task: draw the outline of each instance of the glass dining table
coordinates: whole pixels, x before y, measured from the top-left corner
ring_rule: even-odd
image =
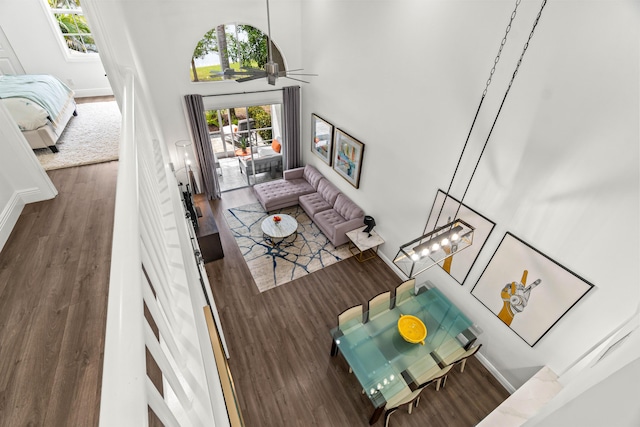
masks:
[[[468,331],[472,326],[472,322],[435,287],[429,288],[420,287],[416,295],[412,289],[407,295],[396,296],[390,303],[393,308],[368,320],[368,313],[364,313],[363,319],[367,320],[364,324],[359,317],[332,329],[330,333],[333,339],[331,355],[335,356],[340,351],[375,408],[369,424],[374,424],[383,412],[386,402],[408,386],[414,389],[419,386],[418,379],[425,373],[431,370],[464,344],[457,338],[463,333],[466,339],[474,335]],[[412,315],[418,317],[426,326],[427,334],[423,344],[414,344],[403,339],[398,330],[397,324],[401,315]]]

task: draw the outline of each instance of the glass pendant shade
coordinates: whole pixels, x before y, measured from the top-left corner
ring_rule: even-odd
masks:
[[[424,271],[432,267],[472,245],[474,232],[475,228],[467,223],[460,219],[456,220],[437,228],[426,234],[401,246],[393,262],[408,278],[412,278]]]

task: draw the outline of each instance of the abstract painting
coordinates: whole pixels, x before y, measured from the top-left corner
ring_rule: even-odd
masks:
[[[357,189],[359,185],[363,157],[364,144],[360,142],[343,131],[336,128],[334,135],[335,147],[333,159],[333,167],[336,172]]]
[[[512,234],[507,232],[471,293],[506,325],[532,347],[579,301],[592,289],[593,285],[548,257]]]
[[[328,122],[315,114],[312,114],[312,124],[311,122],[312,136],[311,151],[323,160],[327,164],[331,166],[333,141],[333,131],[334,127]]]

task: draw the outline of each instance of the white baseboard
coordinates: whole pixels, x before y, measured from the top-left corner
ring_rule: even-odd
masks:
[[[24,201],[19,192],[14,192],[5,206],[0,213],[0,251],[1,251],[9,237],[25,205]]]
[[[504,376],[492,365],[490,361],[483,356],[480,352],[476,352],[476,357],[487,370],[493,375],[510,394],[512,394],[517,390],[512,384],[508,382]]]
[[[39,188],[32,188],[18,191],[17,193],[22,200],[24,204],[32,203],[50,199],[56,196],[56,193],[51,196],[46,194]]]
[[[85,89],[77,89],[79,90],[74,89],[74,97],[77,98],[87,97],[104,96],[110,96],[114,94],[110,86],[105,88]]]
[[[379,251],[377,254],[398,276],[400,278],[403,280],[407,280],[407,278],[397,266],[388,258],[383,253]]]

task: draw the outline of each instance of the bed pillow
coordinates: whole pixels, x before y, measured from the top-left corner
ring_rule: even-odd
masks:
[[[2,102],[18,125],[21,131],[23,131],[36,129],[48,123],[48,112],[39,105],[25,98],[4,98]]]

